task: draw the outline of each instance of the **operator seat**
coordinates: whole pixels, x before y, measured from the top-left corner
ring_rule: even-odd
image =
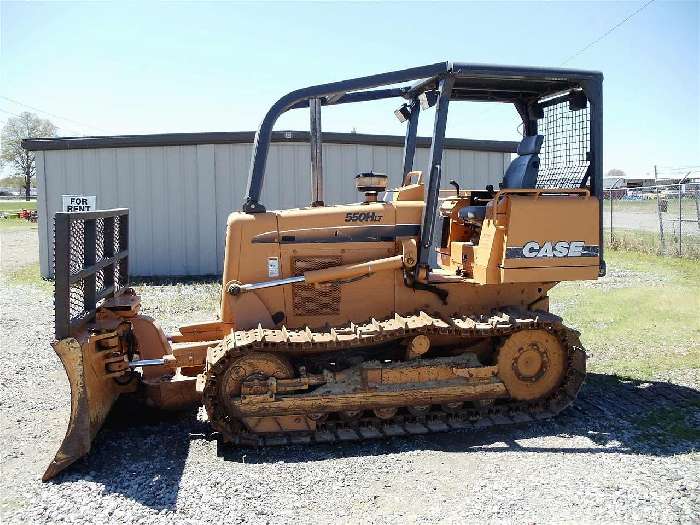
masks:
[[[524,136],[518,147],[517,152],[518,156],[510,164],[504,176],[504,180],[501,186],[502,189],[533,189],[536,187],[538,171],[540,162],[539,154],[544,138],[542,135]]]
[[[513,160],[506,171],[503,181],[501,184],[501,189],[535,189],[540,161],[538,154],[539,154],[544,138],[542,135],[533,135],[531,136],[525,136],[519,144],[517,150],[518,157]],[[486,206],[465,206],[458,213],[459,218],[464,221],[483,221],[486,213]]]

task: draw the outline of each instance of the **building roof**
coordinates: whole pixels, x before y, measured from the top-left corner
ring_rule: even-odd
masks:
[[[154,147],[211,144],[252,144],[256,132],[244,131],[239,132],[172,133],[166,134],[134,135],[80,137],[40,138],[23,139],[22,147],[30,151],[134,147]],[[404,143],[404,136],[354,133],[345,133],[323,132],[323,143],[346,144],[353,144],[402,147]],[[515,153],[518,143],[513,141],[481,140],[446,138],[444,148],[453,149],[509,153]],[[310,143],[310,133],[305,131],[273,131],[272,142],[281,143]],[[430,147],[431,137],[418,137],[417,142],[418,147]]]

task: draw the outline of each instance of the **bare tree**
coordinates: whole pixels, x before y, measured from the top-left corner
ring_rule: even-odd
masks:
[[[2,130],[0,137],[0,166],[6,166],[10,168],[12,177],[18,177],[21,181],[20,187],[24,190],[26,201],[30,200],[31,189],[33,180],[36,174],[35,157],[34,153],[22,148],[21,141],[25,138],[48,137],[56,136],[57,127],[48,120],[42,119],[30,112],[23,112],[17,117],[9,118]]]

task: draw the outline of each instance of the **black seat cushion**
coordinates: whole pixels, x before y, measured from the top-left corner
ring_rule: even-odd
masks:
[[[538,155],[544,139],[543,135],[525,136],[518,147],[517,152],[519,156],[513,160],[506,171],[502,185],[502,189],[531,189],[536,187],[539,166],[540,160]]]
[[[541,135],[535,135],[531,136],[525,136],[521,141],[518,146],[517,150],[517,154],[520,156],[524,155],[539,154],[543,143],[544,137]]]

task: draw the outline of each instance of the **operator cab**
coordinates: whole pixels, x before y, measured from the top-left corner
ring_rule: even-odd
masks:
[[[392,208],[412,210],[410,218],[396,216],[397,224],[415,224],[413,204],[423,203],[416,235],[417,260],[406,286],[431,285],[431,279],[457,275],[483,284],[593,278],[604,274],[602,231],[602,76],[599,72],[451,62],[439,63],[315,86],[289,92],[269,109],[256,135],[248,178],[247,196],[242,208],[247,214],[263,214],[267,211],[260,201],[267,157],[274,124],[287,109],[308,108],[311,120],[310,134],[313,207],[324,206],[323,183],[321,107],[386,99],[400,99],[401,106],[393,113],[406,127],[403,149],[402,185],[385,196],[386,203],[408,201]],[[441,178],[456,167],[443,161],[448,110],[454,102],[489,102],[510,104],[520,117],[524,136],[497,189],[461,190],[446,199],[441,198]],[[418,142],[417,132],[420,115],[432,108],[434,120],[423,184],[414,164]],[[373,205],[387,186],[387,175],[369,172],[356,176],[357,189],[365,194],[365,204]],[[442,220],[442,241],[437,248],[439,269],[434,269],[435,248],[440,236],[440,215]]]
[[[439,265],[460,275],[473,276],[474,250],[478,246],[485,218],[494,219],[494,207],[498,203],[494,199],[495,193],[492,186],[488,186],[486,190],[478,191],[469,190],[461,192],[457,183],[452,181],[457,190],[457,196],[444,200],[440,208],[442,223],[441,241],[437,251],[439,258]],[[524,136],[517,148],[517,157],[512,160],[500,184],[500,190],[527,190],[536,188],[540,163],[539,155],[544,139],[543,135]],[[457,254],[459,261],[455,260]]]

